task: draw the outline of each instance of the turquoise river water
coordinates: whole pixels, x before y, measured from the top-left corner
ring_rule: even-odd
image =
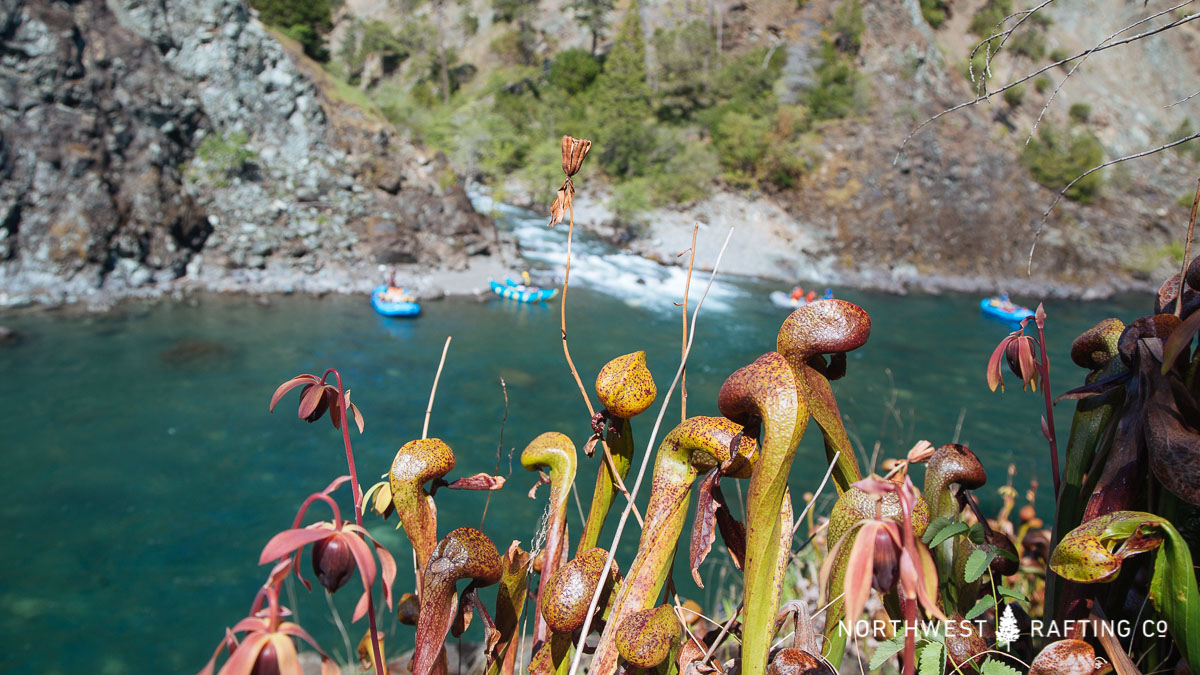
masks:
[[[454,336],[432,414],[430,435],[444,439],[458,454],[458,475],[495,470],[503,403],[500,378],[506,382],[509,405],[500,474],[509,474],[508,454],[547,429],[565,432],[581,446],[590,431],[586,409],[563,361],[557,304],[534,306],[461,298],[427,303],[419,320],[384,320],[360,297],[278,297],[265,304],[248,297],[202,297],[191,303],[131,304],[97,317],[29,311],[0,315],[1,321],[25,336],[17,345],[0,347],[0,367],[9,379],[0,396],[5,471],[0,474],[0,526],[10,571],[0,578],[0,670],[7,673],[195,673],[229,626],[243,616],[266,571],[255,563],[270,535],[288,527],[301,500],[346,471],[340,437],[324,419],[312,426],[295,418],[295,392],[270,416],[266,406],[274,387],[294,374],[338,366],[366,418],[366,433],[353,439],[364,486],[386,471],[398,446],[420,436],[426,402],[444,339]],[[948,443],[956,434],[982,457],[995,485],[1003,484],[1007,465],[1015,462],[1020,490],[1037,476],[1040,504],[1049,504],[1047,448],[1038,431],[1041,397],[1017,389],[991,394],[983,370],[992,348],[1011,328],[980,316],[976,298],[957,295],[899,297],[846,290],[837,294],[868,309],[874,325],[868,345],[850,355],[848,375],[834,387],[864,465],[879,441],[882,456],[901,456],[916,439]],[[588,387],[607,358],[644,348],[662,394],[680,361],[679,273],[581,239],[567,306],[572,355]],[[688,414],[716,414],[715,393],[728,374],[771,348],[785,312],[766,301],[771,283],[720,277],[699,318],[688,381]],[[1148,309],[1149,298],[1126,297],[1099,303],[1047,302],[1055,393],[1079,384],[1082,374],[1066,357],[1071,338],[1104,316],[1134,317]],[[482,528],[502,550],[515,538],[527,546],[535,533],[547,493],[532,501],[525,494],[535,478],[515,461],[507,489],[493,497]],[[509,208],[500,217],[521,237],[536,272],[554,273],[562,234],[538,234],[534,218]],[[347,651],[321,596],[298,587],[298,619],[343,662]],[[440,533],[462,525],[480,526],[483,493],[439,492]],[[794,494],[815,489],[825,468],[819,433],[805,438],[790,477]],[[408,543],[393,525],[368,517],[369,528],[397,555],[400,591],[413,586]],[[699,591],[684,572],[675,574],[681,593],[711,607],[717,582]],[[412,646],[413,632],[388,621],[391,654]],[[596,461],[580,458],[580,498],[589,500]],[[658,405],[633,424],[640,457]],[[357,593],[357,577],[335,597],[347,621]],[[638,529],[632,526],[618,561],[627,567]],[[704,568],[711,578],[728,557],[717,549]],[[999,502],[991,486],[979,492],[987,510]],[[1060,436],[1065,440],[1070,404],[1060,411]],[[663,431],[680,418],[673,402]],[[705,280],[699,277],[691,293],[693,308]],[[578,534],[580,518],[572,505],[570,527]],[[349,627],[355,644],[366,622]],[[348,491],[339,500],[350,511]]]

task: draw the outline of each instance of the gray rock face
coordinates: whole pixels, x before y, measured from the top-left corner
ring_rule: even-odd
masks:
[[[15,294],[38,297],[82,292],[107,280],[134,287],[160,274],[168,277],[181,275],[192,252],[202,247],[210,230],[202,212],[183,191],[179,166],[189,158],[192,137],[207,121],[200,106],[154,50],[119,25],[102,4],[23,3],[9,1],[3,8],[3,52],[0,56],[0,226],[0,303],[29,299],[12,297],[15,285],[24,288]],[[123,272],[138,267],[137,275]]]
[[[476,212],[455,180],[446,187],[444,158],[429,158],[382,121],[328,97],[328,75],[270,35],[243,0],[192,0],[168,3],[154,0],[0,0],[0,306],[33,302],[106,302],[120,295],[161,293],[182,286],[251,291],[358,291],[379,281],[375,263],[414,263],[417,269],[466,267],[470,257],[489,253],[496,236],[491,222]]]
[[[302,163],[328,149],[323,144],[324,118],[313,84],[301,76],[281,45],[272,38],[242,0],[192,0],[175,4],[151,0],[108,0],[108,5],[121,23],[156,47],[173,71],[189,84],[215,127],[226,133],[243,130],[260,145],[276,148],[278,161],[290,164]]]

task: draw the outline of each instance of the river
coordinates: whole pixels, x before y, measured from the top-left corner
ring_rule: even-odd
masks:
[[[133,303],[101,316],[23,310],[0,315],[0,321],[25,336],[19,344],[0,347],[0,364],[9,380],[0,395],[6,469],[0,476],[2,524],[9,571],[0,581],[1,670],[8,673],[191,673],[199,670],[226,627],[243,616],[266,570],[255,565],[261,547],[274,532],[288,527],[301,500],[346,471],[340,437],[324,419],[311,426],[295,418],[295,392],[270,416],[266,407],[274,387],[294,374],[338,366],[366,418],[366,433],[353,439],[364,486],[386,471],[398,446],[420,436],[425,407],[444,339],[454,336],[432,414],[429,434],[444,439],[458,454],[456,476],[495,470],[506,386],[508,401],[500,473],[509,474],[508,456],[545,430],[563,431],[581,446],[589,433],[586,409],[562,357],[557,300],[547,306],[516,305],[496,299],[451,298],[427,304],[417,320],[390,320],[375,315],[364,298],[278,296],[264,302],[249,297],[201,296],[182,303]],[[838,289],[837,296],[861,304],[873,317],[868,345],[850,354],[847,377],[833,385],[864,465],[879,442],[882,456],[901,456],[918,438],[941,444],[957,436],[982,456],[992,483],[980,492],[986,510],[996,506],[1008,463],[1015,463],[1021,492],[1037,476],[1042,517],[1049,514],[1047,449],[1038,429],[1042,398],[1009,385],[1008,394],[989,393],[984,378],[985,360],[1010,327],[980,316],[976,298],[957,295],[900,297]],[[583,235],[576,243],[567,308],[571,352],[589,390],[599,368],[613,356],[644,348],[662,395],[678,365],[684,271],[620,253]],[[716,414],[715,395],[727,374],[772,348],[785,312],[767,301],[771,283],[719,276],[701,311],[688,378],[688,414]],[[1054,392],[1079,384],[1083,373],[1066,358],[1071,339],[1103,317],[1134,317],[1149,309],[1150,298],[1124,297],[1097,303],[1048,302]],[[513,538],[529,544],[545,503],[524,496],[535,479],[514,458],[509,486],[493,497],[482,528],[503,550]],[[556,273],[562,261],[564,228],[549,233],[541,216],[495,205],[501,224],[518,235],[536,277]],[[438,496],[441,534],[461,525],[480,526],[485,494],[442,491]],[[342,661],[346,651],[317,593],[298,601],[299,619]],[[816,487],[824,468],[819,433],[811,432],[802,443],[791,477],[794,495]],[[391,525],[369,517],[370,529],[394,551],[400,564],[399,590],[412,588],[408,543]],[[696,590],[685,572],[676,575],[681,594],[709,607],[713,591]],[[580,459],[580,498],[589,499],[596,460]],[[389,622],[392,654],[412,643],[412,630]],[[639,449],[644,445],[658,405],[633,423]],[[346,619],[356,597],[357,578],[336,595]],[[1065,441],[1071,404],[1060,407],[1059,437]],[[690,306],[698,301],[708,274],[696,274]],[[619,560],[627,567],[636,535],[635,526]],[[701,246],[718,246],[723,233],[707,233]],[[680,418],[675,396],[664,430]],[[569,525],[579,533],[579,516],[573,504]],[[350,627],[355,643],[365,627]]]

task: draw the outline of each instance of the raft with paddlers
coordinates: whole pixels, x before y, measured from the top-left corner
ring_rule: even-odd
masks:
[[[503,298],[526,303],[535,303],[551,299],[557,295],[557,289],[547,289],[515,282],[507,278],[504,285],[494,280],[488,280],[494,293]]]
[[[1028,308],[1015,304],[1006,295],[994,296],[996,297],[985,298],[980,301],[980,306],[984,315],[989,317],[1011,322],[1018,322],[1029,316],[1033,316],[1034,312]]]
[[[782,291],[774,291],[770,293],[770,298],[773,304],[784,308],[795,309],[801,307],[818,299],[833,299],[833,294],[832,289],[827,288],[822,296],[818,297],[816,291],[810,290],[806,293],[803,288],[799,286],[795,286],[789,294]]]
[[[402,288],[386,285],[381,285],[372,290],[370,298],[373,308],[381,315],[391,317],[408,317],[417,316],[420,312],[420,306],[414,297]]]

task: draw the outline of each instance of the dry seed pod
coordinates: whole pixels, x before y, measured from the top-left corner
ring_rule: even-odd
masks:
[[[568,178],[572,177],[578,172],[592,145],[591,141],[586,139],[579,139],[568,136],[563,136],[561,141],[562,147],[562,169]]]

